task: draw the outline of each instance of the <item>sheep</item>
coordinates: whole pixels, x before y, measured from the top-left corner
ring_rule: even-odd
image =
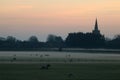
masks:
[[[48,64],[44,64],[46,65],[42,65],[40,69],[43,69],[41,70],[46,69],[46,70],[52,65]]]
[[[68,75],[69,78],[73,76],[72,72],[71,74],[70,72]]]

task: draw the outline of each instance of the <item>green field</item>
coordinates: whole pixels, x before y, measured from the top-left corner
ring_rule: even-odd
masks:
[[[51,63],[50,65],[52,66],[47,70],[42,70],[41,71],[40,66],[42,63],[30,64],[16,63],[18,64],[12,63],[1,63],[0,66],[0,80],[120,80],[120,64],[118,63],[81,63],[77,64],[73,63],[58,63],[60,64],[56,63]],[[70,76],[68,75],[73,74]]]

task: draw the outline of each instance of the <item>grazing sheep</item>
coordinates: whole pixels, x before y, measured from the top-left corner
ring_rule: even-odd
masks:
[[[68,60],[71,62],[74,60],[72,59]]]
[[[38,54],[35,55],[38,56]]]
[[[14,57],[13,60],[14,61],[17,59]]]
[[[68,76],[70,78],[74,75],[71,73],[69,73]]]
[[[14,56],[11,61],[11,62],[16,61],[16,58]]]
[[[40,55],[41,59],[43,56],[44,55]]]
[[[43,69],[41,70],[46,69],[46,70],[52,65],[48,64],[44,64],[46,65],[42,65],[40,69]]]

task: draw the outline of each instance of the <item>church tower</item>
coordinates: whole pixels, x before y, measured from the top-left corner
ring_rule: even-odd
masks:
[[[94,30],[93,29],[92,33],[95,34],[99,35],[100,34],[100,30],[98,28],[98,23],[96,18]]]

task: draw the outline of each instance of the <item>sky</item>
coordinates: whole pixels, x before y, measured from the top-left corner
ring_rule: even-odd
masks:
[[[120,0],[0,0],[0,36],[2,37],[13,36],[17,38],[17,39],[26,40],[31,36],[36,36],[38,37],[40,41],[45,41],[46,39],[49,34],[54,34],[60,36],[62,36],[64,40],[70,32],[90,32],[94,29],[95,21],[96,17],[98,19],[98,23],[101,33],[105,35],[105,37],[107,37],[111,38],[115,35],[120,34]]]

